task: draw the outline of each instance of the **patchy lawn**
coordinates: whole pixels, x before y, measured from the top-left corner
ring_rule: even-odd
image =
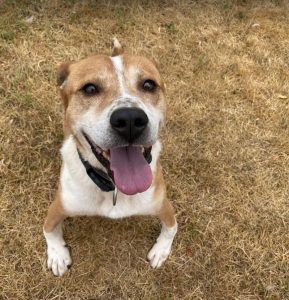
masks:
[[[0,299],[236,299],[240,300],[275,299],[289,299],[289,52],[289,1],[231,1],[225,0],[213,1],[69,1],[61,0],[25,1],[7,0],[0,3],[0,174],[1,178],[0,217]],[[69,273],[62,278],[55,278],[46,268],[46,250],[42,230],[42,224],[56,187],[60,165],[59,149],[62,141],[62,108],[55,82],[55,67],[66,59],[79,59],[94,53],[110,53],[112,36],[117,36],[128,51],[145,55],[157,60],[166,83],[168,108],[167,128],[163,135],[164,148],[162,159],[169,195],[177,211],[179,230],[171,256],[163,268],[152,271],[144,257],[158,235],[160,226],[157,220],[145,216],[115,221],[96,217],[68,219],[65,223],[65,236],[71,247],[74,264]]]

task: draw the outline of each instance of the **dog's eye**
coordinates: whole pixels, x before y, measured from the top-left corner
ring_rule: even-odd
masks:
[[[90,83],[89,83],[85,85],[80,89],[87,95],[90,96],[94,95],[99,94],[100,90],[98,86],[94,84]]]
[[[146,80],[145,80],[142,85],[142,87],[144,91],[153,92],[156,90],[157,86],[156,82],[150,79]]]

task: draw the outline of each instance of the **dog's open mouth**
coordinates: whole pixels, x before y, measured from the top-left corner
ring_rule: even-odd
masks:
[[[96,157],[109,172],[113,178],[115,184],[120,191],[128,195],[132,195],[146,191],[152,185],[152,172],[149,164],[151,161],[151,147],[146,148],[141,146],[134,146],[132,145],[121,147],[112,148],[108,150],[103,150],[99,147],[84,133],[83,133],[93,152]]]

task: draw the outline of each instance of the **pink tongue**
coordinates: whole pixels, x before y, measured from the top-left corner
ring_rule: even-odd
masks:
[[[127,146],[129,147],[125,147],[115,148],[110,149],[110,167],[113,172],[115,184],[120,191],[128,195],[132,195],[143,192],[149,188],[152,182],[152,174],[151,169],[149,165],[145,159],[139,147]]]

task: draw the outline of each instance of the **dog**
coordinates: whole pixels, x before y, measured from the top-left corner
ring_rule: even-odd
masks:
[[[112,56],[100,55],[92,56],[76,62],[68,62],[61,64],[58,70],[57,81],[64,106],[64,141],[61,149],[62,161],[59,184],[54,200],[49,207],[43,230],[47,245],[47,265],[55,276],[61,276],[68,271],[72,263],[68,247],[63,238],[62,223],[65,218],[76,216],[102,216],[114,219],[137,215],[153,215],[160,219],[162,226],[160,234],[147,256],[148,260],[153,268],[159,268],[170,254],[173,241],[177,231],[177,224],[173,207],[167,198],[165,184],[159,159],[161,148],[159,133],[164,124],[165,112],[165,87],[155,63],[142,56],[137,56],[126,53],[118,40],[114,39]]]

